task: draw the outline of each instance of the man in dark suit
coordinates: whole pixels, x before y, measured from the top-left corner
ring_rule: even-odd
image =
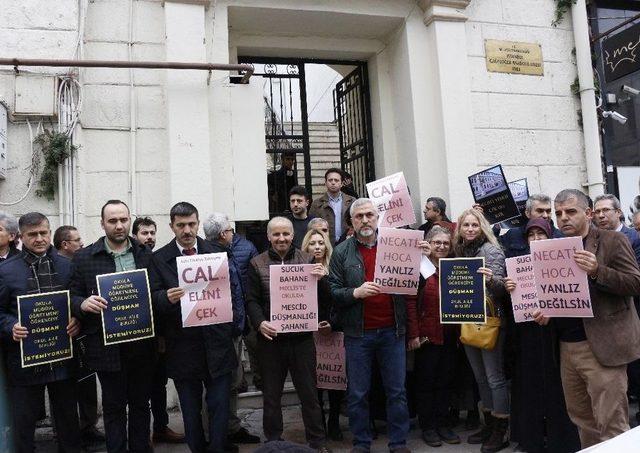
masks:
[[[28,337],[29,331],[18,323],[17,296],[65,290],[68,285],[71,274],[71,266],[69,260],[59,255],[51,245],[51,233],[48,219],[42,213],[32,212],[22,216],[18,222],[23,239],[23,251],[0,265],[0,333],[7,341],[7,362],[14,426],[14,451],[20,453],[32,453],[34,449],[34,438],[36,423],[40,416],[45,386],[49,392],[52,412],[54,416],[59,451],[80,453],[81,445],[75,386],[75,362],[71,359],[31,367],[23,368],[21,362],[20,341]],[[76,318],[72,317],[66,332],[72,336],[78,335],[79,327]]]
[[[594,221],[599,228],[607,230],[617,231],[623,233],[629,241],[637,261],[640,266],[640,236],[636,230],[625,225],[621,220],[622,214],[620,202],[617,197],[611,194],[598,195],[594,200],[594,207],[593,211],[594,217]]]
[[[76,252],[73,258],[73,273],[70,285],[73,307],[81,313],[83,343],[85,351],[84,360],[88,368],[97,372],[101,385],[107,452],[151,452],[149,403],[151,388],[151,378],[155,364],[156,345],[155,338],[105,346],[101,321],[101,313],[106,307],[106,300],[98,295],[96,275],[147,268],[151,258],[151,250],[129,235],[131,220],[128,206],[120,200],[109,200],[101,209],[101,225],[106,234],[89,246]]]
[[[577,266],[587,273],[594,318],[556,318],[552,321],[560,341],[560,360],[562,381],[568,414],[578,428],[582,449],[614,437],[629,430],[627,391],[627,364],[640,357],[640,322],[631,297],[640,293],[640,271],[628,240],[621,233],[597,228],[591,224],[592,213],[587,196],[576,189],[565,189],[555,197],[554,207],[558,225],[565,236],[581,237],[584,245],[584,250],[574,251],[574,259]],[[548,319],[537,314],[536,319],[541,324],[547,323]]]
[[[197,209],[191,203],[179,202],[170,209],[170,226],[175,236],[173,240],[154,253],[151,268],[151,281],[154,306],[165,327],[167,373],[174,381],[180,401],[183,417],[186,442],[193,453],[239,451],[236,445],[226,443],[232,373],[237,364],[233,341],[234,335],[240,334],[243,313],[238,306],[234,306],[234,322],[203,326],[183,328],[180,299],[186,291],[179,287],[176,258],[185,255],[216,253],[221,249],[198,237],[199,217]],[[206,446],[201,414],[203,389],[206,390],[206,401],[209,418],[209,445]],[[232,294],[242,291],[234,286],[234,280],[230,278]]]

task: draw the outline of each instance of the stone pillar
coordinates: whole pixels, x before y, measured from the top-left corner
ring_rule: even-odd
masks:
[[[209,88],[207,84],[208,72],[199,70],[166,70],[167,131],[169,140],[170,202],[188,201],[194,204],[203,215],[213,210],[213,193],[211,177],[211,163],[209,117]],[[205,5],[209,2],[200,0],[178,1],[165,2],[166,44],[166,61],[206,62],[205,25]]]
[[[474,140],[470,85],[470,74],[468,61],[465,23],[466,19],[465,10],[471,0],[421,0],[420,5],[424,12],[423,20],[428,33],[429,47],[428,62],[432,99],[425,99],[434,110],[433,115],[441,120],[430,124],[431,129],[428,133],[433,141],[441,146],[445,162],[432,162],[437,165],[445,164],[448,191],[447,195],[451,211],[454,215],[471,206],[473,200],[468,183],[467,176],[477,171]],[[422,193],[423,196],[436,195]]]

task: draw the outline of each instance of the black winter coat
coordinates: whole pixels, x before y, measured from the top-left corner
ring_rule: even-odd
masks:
[[[233,344],[234,330],[234,323],[228,323],[197,327],[182,328],[181,303],[172,304],[167,297],[167,290],[178,286],[178,279],[176,259],[181,254],[175,239],[154,253],[150,270],[150,278],[154,309],[163,320],[165,327],[167,370],[168,376],[174,379],[218,377],[230,372],[237,367],[237,359]],[[221,252],[220,250],[201,238],[197,238],[198,254]]]
[[[9,382],[13,385],[36,385],[70,378],[76,373],[76,361],[72,359],[32,367],[22,368],[21,361],[20,343],[13,340],[12,335],[13,325],[18,321],[17,306],[17,297],[28,294],[27,279],[34,275],[19,250],[16,255],[0,264],[0,331],[7,354],[6,358],[9,378]],[[71,275],[71,264],[68,259],[59,255],[52,246],[47,252],[53,263],[53,267],[57,275],[57,283],[65,288],[68,286]],[[78,316],[72,312],[72,316]]]
[[[80,316],[82,326],[81,333],[85,337],[81,339],[85,350],[83,361],[90,370],[97,371],[121,371],[121,357],[133,358],[140,366],[153,366],[156,358],[156,339],[152,338],[106,346],[104,344],[101,316],[98,314],[83,312],[80,307],[82,303],[87,297],[98,294],[96,276],[116,272],[116,267],[113,257],[109,255],[105,248],[105,237],[101,237],[96,242],[85,248],[75,252],[72,261],[72,275],[70,287],[73,311]],[[137,269],[143,269],[149,266],[151,255],[150,249],[133,238],[129,236]]]

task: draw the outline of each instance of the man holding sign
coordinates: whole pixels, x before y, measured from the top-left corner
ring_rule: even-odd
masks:
[[[39,419],[45,386],[49,393],[57,434],[59,451],[80,452],[81,442],[78,419],[73,359],[58,360],[47,363],[39,358],[40,365],[28,366],[21,354],[21,343],[38,336],[33,327],[31,332],[18,321],[18,297],[60,291],[67,287],[71,274],[71,268],[69,260],[59,255],[51,245],[51,235],[49,221],[43,214],[32,212],[19,217],[19,226],[22,237],[23,249],[18,255],[0,264],[0,326],[3,336],[13,339],[7,342],[7,365],[15,430],[14,439],[16,452],[33,453],[34,447],[35,422]],[[50,319],[55,317],[55,324],[43,324],[39,329],[58,333],[64,328],[68,336],[65,348],[69,348],[68,337],[75,336],[79,331],[79,325],[74,317],[67,321],[69,314],[53,308],[50,303],[48,308],[46,298],[32,306],[25,299],[22,308],[23,319],[26,311],[32,314],[26,318],[37,319],[40,312]],[[54,348],[47,347],[48,353]]]
[[[197,236],[200,221],[196,207],[187,202],[179,202],[170,209],[170,226],[175,236],[173,240],[153,254],[151,276],[154,305],[164,323],[165,331],[168,376],[174,381],[181,404],[187,444],[192,452],[202,452],[207,448],[201,415],[203,390],[206,390],[206,401],[209,418],[208,434],[210,451],[238,451],[237,446],[225,445],[229,413],[229,402],[232,371],[238,366],[232,338],[239,333],[232,321],[240,322],[242,311],[239,306],[243,300],[237,298],[240,290],[235,279],[230,281],[228,271],[224,282],[223,273],[217,272],[222,263],[218,254],[222,249]],[[178,274],[178,257],[189,258],[190,265],[183,267]],[[204,288],[197,292],[185,286],[190,283],[205,283]]]
[[[315,328],[325,326],[329,307],[320,307],[320,313],[310,308],[311,302],[308,298],[298,298],[297,294],[305,294],[307,286],[318,284],[318,291],[324,292],[315,300],[328,300],[328,289],[321,279],[326,275],[322,264],[315,264],[309,273],[306,266],[313,262],[312,257],[292,246],[294,231],[291,221],[283,217],[275,217],[267,224],[267,234],[270,244],[269,250],[253,258],[249,270],[248,288],[246,292],[247,310],[253,327],[258,333],[258,351],[261,357],[263,385],[263,429],[268,442],[279,440],[284,432],[281,405],[282,392],[287,372],[291,373],[292,380],[302,405],[302,414],[307,441],[311,447],[323,452],[331,451],[326,447],[323,419],[316,391],[316,353],[310,323],[320,321]],[[298,319],[290,323],[295,325],[289,333],[281,333],[272,319],[273,310],[271,305],[276,297],[281,299],[285,293],[292,297],[292,311]],[[275,269],[279,272],[278,280],[273,287],[271,283],[276,273]],[[306,324],[309,331],[302,331],[301,324]],[[280,293],[274,294],[272,288]]]
[[[415,297],[383,294],[379,285],[373,281],[376,264],[378,212],[371,199],[362,198],[355,201],[350,209],[355,236],[346,240],[335,249],[331,259],[329,280],[338,312],[338,319],[344,328],[348,381],[348,403],[350,428],[353,434],[354,451],[369,452],[372,439],[368,399],[371,386],[371,373],[373,362],[377,358],[385,390],[390,451],[398,453],[409,451],[406,444],[409,427],[409,417],[405,386],[406,369],[405,350],[405,333],[409,339],[409,348],[414,349],[420,346],[415,303]]]
[[[106,443],[108,452],[129,450],[139,452],[151,452],[150,437],[150,418],[149,403],[151,388],[151,377],[154,369],[156,348],[155,337],[124,343],[105,345],[101,313],[108,308],[107,301],[98,295],[97,276],[101,275],[147,268],[151,257],[151,250],[129,235],[131,222],[128,206],[120,200],[109,200],[101,209],[101,225],[106,234],[91,245],[76,252],[73,258],[73,273],[70,285],[73,309],[80,311],[85,349],[84,361],[89,369],[96,371],[101,384]]]
[[[623,234],[614,231],[600,230],[591,225],[592,212],[586,195],[576,189],[565,189],[556,196],[554,206],[559,228],[565,236],[582,238],[584,249],[573,252],[574,261],[578,267],[588,275],[589,289],[594,318],[554,318],[554,322],[560,342],[561,375],[567,408],[570,418],[578,427],[582,449],[616,436],[629,429],[626,367],[628,363],[640,357],[640,323],[631,297],[640,293],[640,272],[629,242]],[[550,320],[538,313],[535,320],[545,325]]]

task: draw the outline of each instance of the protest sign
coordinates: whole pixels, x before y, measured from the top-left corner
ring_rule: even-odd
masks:
[[[270,322],[278,332],[286,333],[291,332],[318,331],[317,277],[311,274],[314,264],[300,264],[296,265],[270,265]]]
[[[104,342],[107,345],[140,340],[154,336],[154,324],[147,269],[138,269],[136,270],[97,275],[96,278],[99,295],[107,301],[107,307],[101,311]]]
[[[403,294],[416,295],[418,287],[421,256],[422,250],[416,244],[423,239],[423,231],[379,227],[378,232],[375,270],[373,281],[381,286],[381,292],[388,294]]]
[[[493,224],[519,216],[518,208],[511,192],[507,184],[501,165],[497,165],[472,175],[468,177],[474,199],[483,209],[484,215],[491,224]]]
[[[403,172],[399,172],[366,184],[368,194],[379,214],[378,225],[391,228],[406,226],[415,223],[416,219],[406,181]]]
[[[20,341],[21,351],[21,364],[23,368],[55,362],[69,359],[73,357],[73,347],[71,338],[67,333],[67,327],[71,320],[69,291],[57,291],[30,295],[18,296],[17,300],[18,316],[18,321],[21,326],[27,328],[28,336]]]
[[[179,287],[185,289],[185,293],[180,302],[183,327],[200,326],[232,322],[233,316],[228,257],[226,252],[197,255],[180,256],[176,258]]]
[[[500,227],[506,229],[513,228],[525,225],[529,221],[525,214],[526,204],[529,195],[527,179],[524,178],[519,180],[513,181],[508,183],[509,189],[515,201],[520,214],[517,217],[501,222]]]
[[[593,317],[591,302],[586,272],[580,269],[574,261],[574,251],[583,250],[582,237],[566,237],[564,238],[533,241],[530,245],[539,306],[542,314],[548,317]]]
[[[529,321],[533,321],[533,312],[539,308],[537,300],[535,280],[531,255],[525,255],[506,259],[506,267],[507,275],[516,283],[516,287],[511,293],[511,297],[514,318],[516,323]]]
[[[439,276],[440,300],[440,323],[445,324],[486,323],[485,304],[485,286],[483,274],[478,273],[478,269],[484,266],[484,258],[443,258],[439,260],[440,271]]]
[[[420,267],[420,273],[425,280],[427,279],[436,272],[436,269],[434,265],[431,261],[430,259],[425,256],[421,256]]]
[[[316,351],[316,366],[317,388],[335,390],[346,390],[347,383],[346,368],[346,354],[344,344],[344,334],[341,332],[331,332],[327,333],[313,332]]]

